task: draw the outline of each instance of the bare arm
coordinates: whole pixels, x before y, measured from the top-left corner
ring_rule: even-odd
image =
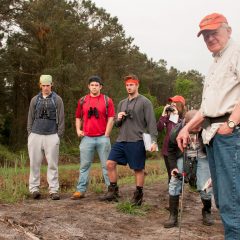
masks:
[[[105,132],[105,136],[109,137],[114,123],[114,117],[109,117],[108,120]]]
[[[187,147],[187,145],[189,137],[189,132],[193,129],[197,127],[203,122],[204,118],[201,112],[202,111],[198,111],[195,115],[185,126],[179,133],[177,137],[177,142],[178,146],[182,152],[183,150],[183,149]]]
[[[81,130],[82,126],[82,120],[80,118],[76,118],[75,124],[76,126],[76,130],[78,137],[80,137],[84,136],[84,132]]]

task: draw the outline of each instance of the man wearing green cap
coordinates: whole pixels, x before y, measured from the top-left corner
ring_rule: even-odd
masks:
[[[40,183],[40,169],[44,155],[48,164],[47,175],[47,179],[49,186],[49,193],[52,200],[59,200],[60,198],[58,191],[59,190],[58,171],[59,146],[60,142],[60,138],[64,132],[64,105],[61,97],[52,91],[52,75],[40,75],[40,93],[32,98],[29,109],[28,116],[27,131],[28,129],[28,149],[30,161],[29,191],[32,195],[33,199],[39,199],[41,196],[39,189]]]

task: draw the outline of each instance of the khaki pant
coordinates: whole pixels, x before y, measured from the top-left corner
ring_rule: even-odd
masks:
[[[45,155],[48,164],[47,175],[47,179],[49,186],[49,193],[53,193],[57,192],[59,188],[58,173],[59,146],[60,140],[57,134],[46,135],[42,135],[33,133],[31,133],[28,138],[28,150],[30,161],[30,167],[29,186],[29,190],[32,194],[35,191],[39,191],[40,181],[40,173],[41,165],[44,155]]]

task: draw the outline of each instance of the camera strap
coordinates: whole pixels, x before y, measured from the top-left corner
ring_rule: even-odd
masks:
[[[133,102],[135,100],[134,104],[132,108],[133,109],[130,109],[131,110],[134,111],[135,106],[138,99],[138,96],[132,100]],[[127,101],[126,111],[127,111],[129,110],[128,108],[130,103],[131,103],[131,99],[129,102],[129,98]]]

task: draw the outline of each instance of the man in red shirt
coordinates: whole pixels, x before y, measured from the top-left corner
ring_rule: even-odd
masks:
[[[76,130],[78,137],[81,137],[80,150],[80,174],[76,192],[72,195],[71,199],[76,200],[84,197],[88,184],[89,176],[89,172],[94,156],[95,149],[97,151],[101,162],[103,175],[106,185],[109,186],[110,184],[107,172],[106,161],[110,152],[111,148],[110,140],[109,136],[113,126],[113,121],[115,113],[112,99],[100,93],[103,85],[102,80],[99,76],[91,76],[88,81],[89,94],[83,97],[78,101],[78,105],[76,111]]]

